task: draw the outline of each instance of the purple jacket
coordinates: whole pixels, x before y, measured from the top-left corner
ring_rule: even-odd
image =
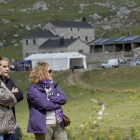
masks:
[[[54,95],[50,96],[50,100],[47,100],[47,96],[44,89],[41,85],[42,84],[30,84],[30,85],[27,92],[27,99],[29,107],[30,114],[29,119],[27,131],[29,133],[46,133],[46,111],[52,111],[58,108],[59,108],[66,103],[66,97],[64,93],[60,88],[61,87],[57,86],[56,82],[53,82],[52,88],[53,94]],[[60,95],[61,96],[56,96],[57,94],[58,92]]]

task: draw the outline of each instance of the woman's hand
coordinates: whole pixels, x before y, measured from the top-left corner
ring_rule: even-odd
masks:
[[[18,89],[14,87],[12,89],[12,93],[17,92],[18,92]]]

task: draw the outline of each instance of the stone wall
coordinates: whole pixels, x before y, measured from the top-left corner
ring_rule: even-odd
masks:
[[[135,59],[136,58],[140,58],[140,47],[137,48],[133,50],[134,54]]]
[[[64,38],[78,38],[79,37],[82,41],[87,42],[88,42],[95,39],[95,37],[94,28],[76,28],[72,28],[72,31],[71,28],[56,28],[56,33],[60,36],[64,36]],[[79,29],[79,31],[77,30]],[[86,39],[87,37],[87,41]]]
[[[90,50],[90,46],[89,46],[80,40],[79,39],[77,40],[69,46],[68,47],[68,52],[81,52],[81,51],[85,54],[89,54]]]
[[[95,39],[95,29],[93,28],[66,28],[56,27],[49,22],[43,27],[43,30],[47,30],[51,29],[53,31],[59,36],[61,37],[62,36],[65,38],[69,38],[73,37],[74,38],[78,38],[78,37],[85,42],[88,42]],[[87,41],[86,39],[87,36]]]
[[[86,61],[88,62],[99,61],[111,59],[118,58],[125,58],[122,56],[124,56],[123,52],[113,52],[109,53],[111,52],[105,53],[101,53],[103,52],[99,53],[95,53],[83,54],[87,56]]]
[[[38,47],[48,40],[48,38],[36,38],[35,40],[35,44],[33,43],[33,39],[23,39],[22,43],[23,49],[23,60],[26,56],[27,58],[27,54],[30,55],[36,53],[38,53]],[[26,40],[28,40],[28,45],[26,44]]]

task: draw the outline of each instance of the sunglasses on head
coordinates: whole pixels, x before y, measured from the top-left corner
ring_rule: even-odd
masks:
[[[48,72],[50,75],[52,72],[51,68]]]

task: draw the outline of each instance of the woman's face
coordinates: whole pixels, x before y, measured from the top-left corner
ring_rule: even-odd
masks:
[[[52,72],[50,68],[49,66],[47,71],[48,73],[48,77],[47,78],[48,80],[52,80]]]

